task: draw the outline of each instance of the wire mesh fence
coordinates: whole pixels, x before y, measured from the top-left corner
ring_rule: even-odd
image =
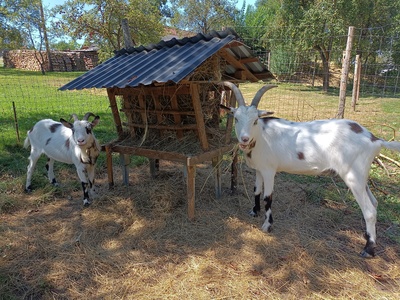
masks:
[[[263,30],[258,30],[260,36],[242,40],[247,45],[251,47],[274,74],[279,88],[267,93],[260,105],[274,111],[276,116],[298,121],[306,121],[315,119],[336,117],[338,106],[343,54],[346,47],[347,36],[331,36],[332,47],[329,51],[329,89],[323,91],[325,72],[319,49],[301,49],[293,44],[289,36],[285,42],[265,39]],[[51,73],[43,75],[39,72],[30,72],[3,68],[0,60],[0,144],[12,144],[19,140],[21,144],[27,132],[38,120],[45,118],[67,118],[73,113],[80,115],[90,111],[101,116],[103,126],[98,126],[96,136],[101,140],[105,141],[113,138],[107,130],[113,127],[113,120],[105,90],[59,91],[60,87],[82,74],[77,72]],[[380,108],[382,98],[390,99],[390,106],[399,104],[400,56],[399,48],[400,40],[399,36],[386,36],[380,28],[367,30],[355,28],[354,47],[351,52],[350,67],[347,82],[346,118],[358,119],[357,112],[361,111],[373,117],[383,120],[390,108],[385,111]],[[357,53],[361,57],[360,66],[359,105],[354,112],[350,106],[352,96],[355,67]],[[250,99],[262,83],[240,85],[245,97]],[[241,29],[235,29],[240,33]]]

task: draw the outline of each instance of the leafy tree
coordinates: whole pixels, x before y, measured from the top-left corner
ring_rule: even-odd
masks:
[[[213,30],[220,30],[224,27],[232,26],[234,23],[235,16],[238,12],[235,0],[222,0],[218,1],[210,0],[171,0],[171,10],[173,15],[171,19],[170,18],[171,25],[177,27],[178,29],[196,32],[207,33]]]
[[[124,18],[128,19],[131,33],[135,45],[158,42],[163,31],[160,8],[164,6],[166,1],[146,0],[68,0],[65,4],[57,6],[53,9],[54,16],[60,16],[57,21],[53,22],[53,26],[60,36],[65,35],[73,37],[75,39],[83,39],[87,45],[93,43],[98,45],[100,49],[100,58],[104,60],[112,55],[113,51],[118,50],[124,47],[123,33],[121,23]]]
[[[378,45],[374,45],[368,38],[369,28],[376,27],[388,28],[394,17],[398,15],[399,9],[399,1],[385,0],[295,0],[261,0],[257,2],[255,14],[259,13],[265,18],[259,18],[259,25],[266,27],[263,41],[266,48],[271,49],[272,58],[276,49],[282,61],[310,61],[312,50],[318,54],[323,66],[323,89],[327,90],[329,86],[329,70],[331,61],[340,61],[341,54],[333,53],[332,49],[344,48],[348,27],[353,26],[360,28],[361,32],[353,45],[354,49],[365,49],[367,45],[370,50],[363,55],[372,59],[377,56]],[[249,12],[246,21],[249,25],[253,12]],[[283,57],[297,55],[295,58]]]
[[[0,0],[0,49],[15,49],[20,48],[23,44],[23,37],[20,31],[10,22],[11,18],[15,16],[16,4],[12,1],[4,0]]]

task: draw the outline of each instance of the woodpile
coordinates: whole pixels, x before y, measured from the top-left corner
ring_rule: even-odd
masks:
[[[98,65],[98,53],[94,50],[75,50],[73,51],[51,51],[50,55],[53,67],[53,71],[61,72],[70,71],[87,71]],[[50,71],[47,53],[45,51],[27,50],[11,50],[9,51],[4,51],[3,56],[3,60],[5,68],[14,68],[33,71],[41,71],[41,65],[45,71]]]

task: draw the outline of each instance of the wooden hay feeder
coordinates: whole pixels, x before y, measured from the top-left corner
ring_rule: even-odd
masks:
[[[118,140],[106,145],[108,177],[110,186],[114,185],[114,180],[111,154],[115,152],[120,153],[123,161],[123,182],[128,185],[128,173],[129,155],[143,156],[150,159],[150,172],[154,178],[158,159],[172,161],[184,164],[187,186],[188,215],[191,220],[195,215],[195,180],[196,166],[206,161],[212,161],[215,177],[215,192],[218,199],[221,195],[221,169],[220,164],[223,154],[232,152],[234,145],[231,140],[232,124],[232,119],[228,118],[225,125],[221,126],[220,112],[221,94],[228,98],[225,103],[235,106],[236,101],[229,91],[222,93],[224,88],[215,83],[186,82],[168,86],[145,86],[134,88],[111,88],[107,89],[111,108],[118,134]],[[236,172],[233,168],[231,188],[234,189],[236,185]],[[118,98],[120,98],[120,109],[118,109]]]

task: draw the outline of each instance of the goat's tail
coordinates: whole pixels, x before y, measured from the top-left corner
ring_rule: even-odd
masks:
[[[28,135],[25,140],[24,143],[24,148],[28,148],[31,144],[30,143],[29,135]]]
[[[392,141],[388,142],[387,141],[383,141],[382,146],[390,150],[391,150],[395,151],[400,152],[400,142],[396,141]]]

